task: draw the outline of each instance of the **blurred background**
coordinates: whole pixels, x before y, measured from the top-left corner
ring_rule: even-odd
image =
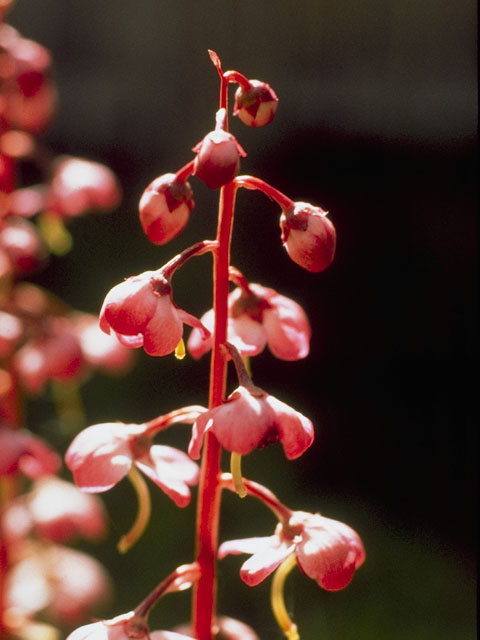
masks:
[[[329,211],[339,236],[335,263],[323,274],[310,274],[291,262],[280,243],[278,208],[258,192],[239,193],[232,261],[251,280],[275,288],[304,305],[313,326],[311,355],[304,361],[286,364],[265,352],[252,362],[255,382],[310,417],[318,429],[315,445],[298,461],[287,464],[278,446],[252,454],[244,463],[244,474],[266,484],[290,506],[343,520],[361,533],[368,559],[345,592],[327,594],[301,574],[289,577],[287,601],[305,640],[466,640],[475,637],[475,545],[476,433],[473,411],[472,361],[474,357],[476,161],[476,8],[472,1],[402,0],[200,1],[174,0],[18,0],[7,21],[51,50],[60,96],[58,117],[44,139],[55,152],[83,156],[106,163],[117,173],[125,191],[122,205],[112,215],[93,215],[73,220],[74,250],[65,258],[53,258],[46,269],[32,278],[81,310],[97,313],[107,291],[127,276],[158,267],[183,248],[215,233],[216,194],[192,178],[196,205],[184,234],[162,248],[149,244],[138,222],[137,205],[144,188],[159,174],[176,170],[192,158],[191,148],[213,127],[219,79],[208,58],[207,48],[217,50],[225,67],[268,82],[280,96],[277,117],[267,128],[254,130],[233,119],[231,129],[248,153],[240,170],[266,179],[294,199],[314,202]],[[178,564],[191,559],[194,505],[180,511],[152,487],[154,517],[142,541],[124,557],[117,554],[114,543],[130,525],[137,507],[127,482],[105,495],[112,533],[93,553],[105,562],[113,577],[117,599],[101,614],[108,617],[130,609]],[[141,422],[179,406],[206,402],[208,360],[153,359],[139,353],[133,370],[120,380],[96,375],[82,389],[89,424],[106,421]],[[238,580],[239,558],[227,558],[220,566],[219,610],[250,623],[263,640],[281,637],[268,606],[268,584],[250,590]],[[270,534],[275,523],[260,505],[226,495],[221,538]],[[189,311],[199,315],[211,306],[210,261],[201,257],[175,275],[175,300]],[[59,434],[49,398],[30,402],[30,427],[65,449],[74,434]],[[152,628],[170,628],[188,618],[189,594],[181,594],[159,604],[152,617]],[[189,439],[187,427],[166,435],[166,442],[184,447]]]

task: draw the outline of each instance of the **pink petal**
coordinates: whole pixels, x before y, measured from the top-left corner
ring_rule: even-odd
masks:
[[[236,346],[242,356],[253,356],[259,354],[265,347],[267,340],[265,330],[262,324],[251,318],[245,313],[237,317],[229,319],[228,336],[229,341]]]
[[[276,424],[285,454],[288,459],[294,459],[302,455],[309,446],[313,443],[314,437],[314,430],[311,421],[299,412],[272,396],[267,394],[265,401],[271,408],[275,416]]]
[[[200,321],[204,327],[208,329],[210,333],[209,337],[204,338],[204,333],[198,328],[193,328],[187,342],[187,347],[190,354],[197,359],[206,353],[211,349],[213,336],[212,335],[214,327],[214,314],[213,309],[211,309],[201,316]]]
[[[174,351],[183,334],[183,326],[178,312],[175,308],[169,296],[162,296],[157,299],[157,304],[155,312],[152,318],[148,323],[144,331],[144,349],[149,355],[158,356],[168,355]]]
[[[259,553],[273,546],[278,542],[278,538],[275,534],[271,536],[255,537],[225,541],[218,547],[218,558],[221,559],[231,554],[236,555],[245,553],[250,554]]]
[[[207,411],[198,418],[193,425],[192,430],[192,434],[188,448],[188,453],[191,458],[195,460],[199,459],[205,433],[211,429],[213,425],[213,420],[210,415],[210,411]]]
[[[136,276],[130,277],[110,290],[105,299],[100,314],[100,327],[105,331],[109,326],[122,335],[136,335],[142,331],[154,314],[157,302],[157,297],[154,292],[151,283],[151,279],[155,272],[148,271]]]
[[[241,566],[240,575],[243,581],[250,586],[254,586],[260,583],[274,571],[288,555],[292,553],[294,549],[294,545],[281,540],[277,535],[266,537],[258,537],[227,541],[221,544],[218,550],[218,557],[221,559],[230,554],[250,553],[254,554]]]
[[[130,449],[129,442],[145,428],[140,425],[127,425],[119,423],[105,423],[91,426],[79,433],[68,448],[65,458],[66,464],[73,474],[76,485],[87,492],[100,492],[108,490],[120,481],[128,472],[131,466],[133,455]]]
[[[273,546],[263,551],[258,551],[247,560],[242,566],[240,572],[241,579],[249,586],[256,586],[272,573],[288,556],[294,552],[295,544],[288,545],[284,542],[280,542],[277,546]]]
[[[138,459],[134,462],[140,470],[156,484],[180,507],[184,507],[188,505],[190,501],[190,491],[188,485],[192,485],[198,483],[199,470],[197,466],[184,452],[169,446],[159,445],[153,445],[150,449],[149,454]]]
[[[294,301],[284,296],[277,294],[269,298],[269,303],[273,305],[271,309],[266,309],[263,314],[263,322],[267,337],[269,348],[276,357],[286,360],[294,360],[305,358],[309,352],[309,344],[311,332],[308,320],[302,308]]]
[[[204,340],[210,338],[210,332],[202,323],[199,319],[182,309],[177,308],[177,312],[178,316],[183,323],[187,325],[195,328],[199,330]]]

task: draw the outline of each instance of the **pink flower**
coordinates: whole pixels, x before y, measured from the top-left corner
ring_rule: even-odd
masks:
[[[365,552],[361,541],[357,533],[347,525],[320,515],[295,511],[286,523],[278,525],[273,536],[228,541],[219,546],[218,556],[222,558],[229,554],[249,553],[253,555],[242,565],[240,573],[242,580],[251,587],[260,583],[269,575],[291,554],[295,553],[298,564],[302,571],[325,589],[331,591],[339,590],[347,586],[353,577],[354,571],[365,561]]]
[[[192,149],[197,155],[195,159],[193,174],[200,178],[210,189],[217,189],[234,179],[239,169],[240,156],[245,156],[246,154],[233,135],[224,130],[225,116],[225,109],[221,109],[217,112],[216,119],[217,123],[216,128],[205,136],[202,141]]]
[[[287,458],[292,459],[299,457],[312,444],[314,437],[313,426],[310,420],[284,403],[251,384],[251,388],[240,385],[223,404],[201,414],[193,426],[189,449],[190,456],[194,459],[199,459],[204,436],[207,431],[212,431],[220,443],[226,450],[243,455],[250,453],[254,448],[260,448],[280,440]]]
[[[194,205],[192,191],[189,182],[178,182],[174,173],[168,173],[158,177],[148,185],[141,198],[139,204],[140,221],[145,233],[152,242],[160,245],[168,242],[179,234],[188,222],[189,215]]]
[[[125,371],[132,361],[132,352],[118,341],[114,336],[105,333],[99,328],[97,316],[86,314],[77,314],[69,319],[79,340],[82,353],[84,359],[87,364],[113,373]]]
[[[249,283],[248,288],[238,287],[228,295],[228,341],[234,344],[243,356],[254,356],[261,352],[267,343],[274,356],[284,360],[296,360],[306,357],[309,352],[310,328],[308,320],[302,308],[295,302],[271,289],[258,284]],[[199,330],[192,329],[187,345],[192,357],[199,358],[211,348],[212,338],[203,339]],[[200,318],[201,323],[213,332],[214,312],[210,310]]]
[[[18,317],[10,313],[0,310],[0,358],[4,358],[10,355],[21,338],[23,333],[23,323]]]
[[[132,348],[143,347],[149,355],[162,356],[173,352],[183,335],[183,323],[199,328],[208,334],[198,319],[174,305],[171,295],[171,286],[160,270],[146,272],[129,278],[112,288],[105,298],[100,314],[100,327],[107,334],[113,329],[122,345]]]
[[[2,260],[5,264],[2,270],[5,275],[14,271],[24,272],[28,272],[37,267],[44,258],[46,254],[44,246],[36,228],[31,222],[22,218],[12,216],[0,222],[0,254],[4,254]]]
[[[336,244],[336,231],[330,220],[326,217],[327,213],[320,208],[304,202],[296,202],[293,209],[282,213],[280,220],[282,235],[282,241],[291,259],[302,267],[312,272],[319,272],[327,268],[333,262]]]
[[[49,317],[41,328],[41,334],[25,343],[15,354],[13,360],[13,366],[23,386],[30,391],[34,393],[41,391],[48,380],[56,380],[63,381],[72,379],[80,373],[84,361],[80,343],[71,324],[67,318],[59,317]]]
[[[52,450],[38,438],[27,431],[22,429],[14,429],[6,427],[0,427],[0,450],[2,455],[0,457],[0,476],[10,475],[19,471],[31,479],[35,479],[47,474],[52,474],[59,470],[61,462],[57,454]]]
[[[47,208],[62,217],[69,218],[85,213],[90,210],[104,211],[112,209],[119,203],[121,196],[120,188],[113,172],[105,166],[99,163],[74,157],[64,157],[56,165],[47,196]]]
[[[76,622],[83,618],[104,601],[109,593],[109,583],[103,568],[94,559],[83,553],[62,546],[44,545],[29,545],[24,555],[11,569],[7,575],[6,584],[6,608],[14,611],[17,616],[21,615],[28,618],[39,611],[45,611],[48,616],[60,621]]]
[[[198,467],[181,451],[169,446],[152,444],[147,425],[112,423],[92,425],[79,433],[68,448],[65,458],[66,464],[72,472],[77,486],[84,491],[95,493],[109,490],[128,474],[133,463],[169,496],[179,506],[184,507],[190,502],[190,495],[188,485],[194,485],[198,480]]]
[[[249,89],[239,86],[235,94],[235,99],[233,111],[233,115],[238,116],[247,126],[256,127],[264,126],[273,120],[278,104],[278,99],[274,91],[267,83],[257,80],[249,80],[250,85]]]
[[[81,492],[77,487],[66,481],[51,476],[42,478],[36,482],[32,490],[26,497],[27,508],[30,515],[37,534],[56,542],[63,542],[80,535],[93,540],[104,534],[105,530],[105,514],[101,503],[98,498]]]

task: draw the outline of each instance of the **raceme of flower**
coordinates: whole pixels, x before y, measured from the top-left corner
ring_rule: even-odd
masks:
[[[103,513],[93,494],[109,490],[127,476],[136,490],[140,506],[134,524],[117,546],[123,553],[140,539],[150,515],[149,491],[140,471],[182,508],[190,503],[192,486],[198,484],[193,563],[177,566],[132,612],[78,627],[67,640],[189,640],[257,640],[257,633],[243,622],[217,614],[217,557],[250,552],[239,574],[252,587],[272,575],[271,604],[277,623],[288,640],[298,640],[299,634],[286,609],[283,596],[284,579],[295,565],[329,592],[345,588],[366,556],[359,536],[349,526],[317,514],[290,510],[268,489],[241,475],[241,456],[279,441],[289,461],[305,454],[314,441],[313,421],[251,382],[246,359],[268,348],[274,357],[290,362],[308,356],[312,329],[299,303],[269,287],[251,281],[229,263],[236,195],[240,189],[259,190],[280,207],[281,241],[293,262],[310,272],[321,272],[334,261],[336,230],[323,208],[291,198],[258,177],[238,174],[245,152],[229,128],[229,86],[236,85],[232,115],[253,129],[271,123],[276,113],[279,98],[265,81],[251,80],[236,70],[224,71],[217,53],[208,51],[221,83],[214,129],[206,133],[180,169],[153,177],[141,196],[138,209],[140,225],[149,241],[161,248],[185,229],[194,205],[191,179],[198,178],[207,188],[220,192],[216,238],[200,240],[157,268],[128,277],[108,291],[98,317],[102,341],[90,315],[75,313],[34,286],[24,290],[16,279],[42,263],[49,251],[62,255],[72,243],[65,225],[69,219],[91,210],[105,211],[117,204],[121,190],[114,175],[101,164],[66,156],[39,168],[46,178],[41,185],[17,184],[16,162],[22,157],[44,157],[33,134],[42,130],[52,115],[56,94],[50,76],[48,51],[31,45],[9,26],[0,24],[0,41],[5,61],[0,94],[0,277],[2,283],[0,353],[5,370],[0,371],[1,415],[6,424],[0,427],[0,479],[11,492],[20,472],[35,481],[29,492],[6,494],[10,503],[1,512],[0,558],[7,568],[4,594],[0,599],[0,630],[21,638],[38,615],[81,623],[109,587],[103,572],[92,559],[58,544],[77,535],[95,537],[104,531]],[[78,383],[95,367],[118,372],[129,363],[124,348],[143,348],[150,356],[184,356],[183,324],[193,327],[187,349],[196,359],[211,350],[207,408],[196,405],[180,408],[141,424],[118,421],[92,425],[78,432],[64,456],[78,489],[51,476],[60,468],[57,454],[22,426],[17,401],[22,390],[37,393],[58,382]],[[222,490],[258,498],[279,519],[274,535],[218,543]],[[189,259],[212,253],[213,304],[200,320],[174,304],[172,277]],[[192,621],[174,631],[149,631],[148,614],[165,594],[192,588]],[[163,430],[179,423],[193,425],[187,453],[159,442]],[[227,393],[227,371],[232,362],[237,372],[238,388]],[[222,451],[230,452],[231,474],[222,473]],[[9,1],[0,2],[0,23]],[[194,461],[202,457],[200,469]]]

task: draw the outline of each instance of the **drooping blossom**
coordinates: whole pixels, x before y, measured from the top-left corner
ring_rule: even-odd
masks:
[[[245,152],[232,134],[224,130],[225,114],[225,109],[219,109],[216,116],[216,128],[205,136],[193,149],[196,154],[193,173],[211,189],[217,189],[229,182],[234,178],[238,171],[240,162],[240,156],[246,156]]]
[[[346,524],[315,514],[299,511],[293,512],[287,522],[278,524],[273,536],[259,537],[228,541],[220,545],[218,554],[221,559],[230,554],[248,553],[253,555],[241,566],[240,575],[243,581],[251,587],[260,583],[269,575],[290,555],[294,553],[298,564],[301,570],[325,589],[331,591],[340,590],[347,586],[353,577],[355,571],[365,561],[365,552],[358,534]]]
[[[30,271],[40,265],[46,254],[45,248],[36,227],[29,221],[19,217],[10,216],[4,220],[0,220],[0,276],[4,276],[16,272],[25,273]]]
[[[40,439],[24,429],[15,429],[0,426],[0,476],[10,475],[19,471],[32,480],[48,474],[53,474],[57,472],[61,463],[59,456]]]
[[[149,271],[130,277],[110,290],[106,297],[100,312],[100,327],[107,334],[112,328],[122,345],[132,348],[143,347],[149,355],[161,356],[173,353],[183,334],[183,323],[198,328],[208,335],[208,331],[201,324],[199,320],[174,304],[171,293],[171,285],[161,270]]]
[[[184,507],[190,502],[189,485],[194,485],[198,480],[198,467],[185,453],[175,448],[164,445],[152,444],[148,425],[105,423],[91,426],[79,433],[68,448],[65,458],[66,464],[72,472],[77,486],[84,491],[95,493],[109,490],[128,474],[133,464],[156,484],[179,506]]]
[[[112,373],[123,372],[132,363],[132,352],[118,341],[114,336],[104,333],[98,325],[98,317],[91,314],[76,314],[69,318],[76,334],[79,339],[81,349],[83,357],[86,363],[91,366]]]
[[[120,187],[116,178],[112,171],[104,165],[100,163],[75,157],[63,157],[56,163],[46,196],[46,206],[49,212],[53,212],[63,218],[69,218],[83,214],[89,211],[107,211],[113,208],[119,203],[121,196]]]
[[[78,622],[98,608],[108,598],[110,591],[109,581],[101,565],[87,554],[62,546],[42,543],[42,545],[29,544],[25,548],[25,553],[11,568],[6,577],[5,591],[6,611],[11,610],[18,617],[28,618],[38,612],[44,611],[47,616],[55,620],[73,623]]]
[[[48,50],[38,43],[23,37],[16,29],[6,24],[0,24],[0,38],[4,59],[2,67],[2,99],[0,103],[0,120],[7,123],[9,127],[21,129],[33,133],[41,133],[49,123],[55,110],[57,96],[55,87],[50,77],[51,56]]]
[[[105,533],[105,513],[101,503],[97,497],[80,491],[75,485],[53,476],[44,476],[35,482],[32,489],[26,494],[19,496],[9,504],[3,514],[2,523],[2,530],[7,539],[24,538],[32,528],[38,536],[60,543],[68,541],[80,535],[88,539],[96,539]]]
[[[233,115],[239,117],[241,121],[248,126],[255,127],[261,127],[271,122],[275,115],[278,105],[278,99],[274,91],[267,83],[257,80],[249,80],[249,89],[240,85],[236,91],[233,111]]]
[[[22,385],[28,390],[34,393],[40,392],[48,380],[68,381],[72,379],[79,374],[84,363],[80,342],[69,320],[64,317],[51,317],[44,320],[39,329],[39,334],[28,341],[16,352],[13,358],[13,366]]]
[[[274,356],[284,360],[297,360],[305,357],[309,354],[310,325],[303,309],[293,300],[259,284],[249,283],[245,286],[239,286],[228,295],[228,320],[227,335],[228,341],[235,345],[242,356],[254,356],[261,352],[267,343]],[[187,343],[188,348],[193,357],[198,358],[211,349],[212,338],[203,339],[199,330],[193,329]],[[214,321],[214,311],[209,309],[199,320],[213,333]]]
[[[19,317],[13,314],[0,310],[0,358],[8,357],[13,351],[23,335],[23,324]]]
[[[139,204],[140,221],[145,234],[153,243],[161,245],[168,242],[179,234],[188,222],[189,215],[194,206],[192,189],[187,181],[178,181],[176,175],[171,172],[158,177],[148,185],[141,197]]]
[[[293,209],[283,211],[280,220],[280,224],[282,235],[282,241],[291,259],[300,266],[312,272],[319,272],[327,268],[332,262],[334,257],[336,244],[336,232],[334,226],[327,216],[327,212],[308,203],[302,202],[295,202]]]
[[[201,414],[194,423],[188,451],[193,460],[199,458],[204,436],[208,431],[212,431],[220,443],[226,450],[243,455],[250,453],[253,449],[263,447],[280,440],[287,459],[294,459],[302,455],[312,443],[314,438],[313,426],[310,420],[273,396],[253,385],[245,386],[241,384],[236,390],[232,392],[224,403]]]

